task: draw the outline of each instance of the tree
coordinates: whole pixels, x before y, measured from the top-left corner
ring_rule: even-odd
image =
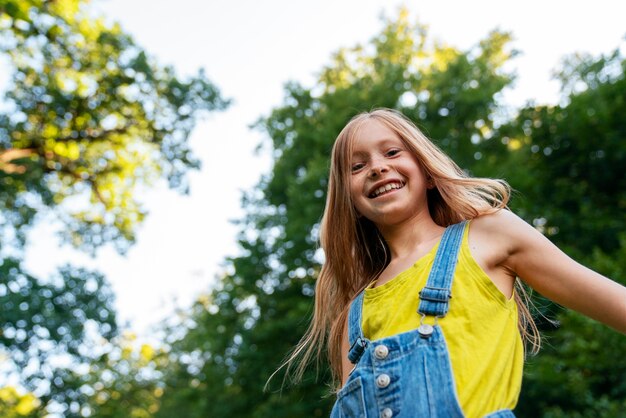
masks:
[[[381,32],[368,44],[338,51],[329,65],[323,69],[317,83],[309,89],[293,81],[286,85],[284,103],[255,125],[267,133],[274,162],[272,170],[243,200],[248,214],[241,224],[240,246],[244,255],[230,260],[220,286],[196,304],[189,314],[185,334],[171,344],[173,367],[166,372],[167,383],[159,416],[168,416],[169,411],[178,410],[191,417],[212,416],[262,417],[327,416],[333,401],[328,385],[329,374],[325,366],[311,368],[300,385],[279,391],[282,375],[273,380],[268,393],[262,390],[268,378],[304,332],[311,314],[314,281],[323,257],[317,250],[317,230],[325,199],[330,150],[339,131],[350,117],[361,111],[379,106],[399,108],[419,122],[442,147],[463,162],[474,165],[482,145],[491,141],[497,93],[513,79],[502,70],[502,64],[515,53],[508,46],[509,34],[494,31],[470,51],[461,51],[431,40],[422,25],[409,23],[407,11],[402,11],[397,19],[387,19]]]
[[[542,227],[560,245],[584,255],[597,247],[604,251],[612,251],[619,246],[619,233],[625,229],[624,218],[626,183],[620,169],[626,162],[624,147],[625,126],[618,114],[624,107],[624,59],[616,50],[612,55],[595,59],[591,57],[572,57],[566,60],[560,75],[563,86],[563,104],[554,106],[529,106],[520,110],[518,118],[501,128],[500,136],[509,146],[520,164],[512,166],[520,175],[509,172],[528,194],[524,209],[531,219],[543,218]]]
[[[513,208],[521,212],[560,247],[587,266],[624,284],[624,254],[626,250],[626,182],[622,169],[626,164],[626,123],[620,115],[626,110],[626,58],[617,50],[611,54],[599,57],[581,56],[567,58],[560,73],[563,89],[562,104],[554,106],[528,106],[520,110],[518,117],[500,130],[499,137],[510,149],[509,174],[514,177],[523,198],[514,200]],[[562,310],[552,304],[545,308],[561,324],[561,328],[545,327],[546,344],[540,355],[529,360],[518,413],[522,416],[569,417],[618,417],[626,406],[625,362],[615,361],[626,348],[626,341],[623,336],[574,312]]]
[[[157,349],[146,343],[138,344],[134,336],[128,332],[123,335],[118,336],[105,352],[89,365],[89,372],[74,376],[85,389],[88,400],[82,405],[81,416],[91,416],[113,418],[138,417],[152,417],[159,408],[163,389],[160,369],[165,368],[167,358],[163,349]]]
[[[186,171],[200,167],[186,140],[199,117],[208,112],[223,109],[229,104],[202,72],[186,80],[177,77],[172,68],[160,66],[117,25],[109,26],[100,18],[94,18],[83,0],[0,0],[0,51],[11,66],[12,76],[0,115],[0,308],[3,314],[0,324],[0,349],[8,353],[24,387],[37,392],[43,409],[55,408],[70,416],[76,413],[75,403],[86,396],[81,386],[72,387],[73,372],[93,360],[90,348],[99,337],[107,341],[117,333],[112,294],[102,274],[68,266],[61,268],[56,276],[45,279],[34,277],[24,270],[21,261],[30,228],[42,219],[57,219],[63,241],[92,253],[106,243],[112,243],[122,253],[134,242],[136,230],[148,212],[138,199],[139,191],[164,177],[175,190],[187,192]]]
[[[3,417],[10,418],[24,418],[33,417],[35,409],[39,406],[38,401],[36,397],[31,393],[22,394],[12,386],[7,386],[0,389],[0,413]]]

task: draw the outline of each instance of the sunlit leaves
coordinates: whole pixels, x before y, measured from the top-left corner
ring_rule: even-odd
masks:
[[[0,268],[0,308],[3,313],[0,325],[0,345],[11,354],[11,362],[12,372],[22,376],[22,384],[36,392],[48,403],[51,382],[61,390],[51,390],[57,401],[62,400],[63,382],[68,370],[88,361],[92,354],[87,348],[99,339],[110,339],[117,333],[117,326],[113,303],[113,295],[101,274],[65,266],[57,274],[44,282],[25,273],[17,261],[5,258]]]
[[[25,418],[34,416],[37,408],[41,405],[39,401],[32,393],[22,393],[13,386],[7,386],[3,387],[0,387],[0,416],[7,418]]]
[[[17,110],[1,120],[5,123],[0,128],[11,142],[0,148],[0,153],[4,154],[12,149],[28,150],[33,157],[23,167],[27,176],[41,176],[40,187],[54,187],[54,205],[62,204],[66,198],[88,194],[92,202],[99,201],[109,214],[114,206],[126,209],[108,218],[101,213],[91,217],[66,205],[62,209],[66,215],[61,218],[68,223],[66,230],[68,241],[88,249],[98,247],[98,243],[78,237],[81,233],[97,234],[100,229],[116,229],[109,236],[122,250],[133,242],[137,220],[146,214],[137,199],[138,186],[151,184],[159,177],[165,177],[173,187],[186,192],[185,171],[199,165],[186,142],[200,112],[221,109],[227,105],[215,87],[202,74],[185,81],[178,80],[171,68],[159,66],[115,26],[110,27],[83,12],[79,1],[45,2],[45,8],[29,10],[27,29],[21,30],[9,25],[1,34],[5,52],[10,55],[15,68],[12,84],[7,96],[8,104]],[[5,11],[3,19],[18,19]]]
[[[88,372],[74,376],[82,384],[81,389],[86,397],[81,416],[90,416],[116,418],[131,417],[152,417],[159,410],[160,400],[163,394],[162,374],[159,370],[165,368],[167,357],[163,351],[148,344],[138,344],[133,335],[126,333],[114,340],[104,348],[102,355],[91,362]]]
[[[55,413],[68,417],[91,413],[84,403],[106,388],[113,402],[101,405],[116,405],[119,416],[148,416],[154,412],[157,388],[150,379],[134,376],[129,370],[156,370],[155,361],[161,356],[146,345],[137,352],[129,345],[116,359],[117,347],[109,342],[117,333],[112,294],[101,274],[65,265],[50,279],[35,278],[23,269],[21,259],[29,228],[39,219],[54,220],[63,239],[76,247],[92,252],[109,242],[123,253],[135,240],[135,232],[148,212],[139,199],[140,192],[164,178],[176,190],[187,192],[186,173],[200,166],[187,141],[197,120],[210,111],[223,109],[229,104],[201,71],[195,76],[180,80],[171,67],[162,67],[117,26],[92,16],[85,0],[0,0],[0,50],[11,74],[0,116],[0,343],[10,358],[1,374],[19,380],[20,387],[33,389],[41,405],[39,413]],[[112,387],[87,379],[85,369],[102,360],[94,376],[119,374],[120,386]],[[132,392],[143,385],[151,386],[142,402],[144,392]],[[136,401],[142,404],[134,409],[121,410]],[[105,385],[99,390],[91,383]],[[120,402],[125,396],[133,401]]]

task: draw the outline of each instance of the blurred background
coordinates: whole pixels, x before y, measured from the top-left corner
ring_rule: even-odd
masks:
[[[529,1],[505,7],[499,2],[345,0],[340,2],[250,1],[0,0],[0,237],[0,417],[284,417],[327,416],[333,401],[326,366],[312,366],[300,386],[284,385],[280,374],[264,393],[264,384],[305,330],[312,312],[313,288],[322,257],[317,244],[318,223],[324,206],[330,147],[339,130],[353,114],[379,106],[399,108],[463,167],[474,175],[504,178],[517,190],[510,207],[578,261],[624,284],[626,265],[626,152],[625,7],[617,2]],[[522,417],[620,417],[626,409],[626,338],[605,327],[534,295],[536,317],[546,339],[541,354],[528,357],[522,396],[515,414]]]

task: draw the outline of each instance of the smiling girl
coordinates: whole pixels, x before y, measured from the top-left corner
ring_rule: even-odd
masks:
[[[314,317],[310,328],[288,363],[302,355],[299,373],[312,355],[320,356],[325,346],[339,389],[331,417],[510,417],[520,395],[524,357],[524,339],[537,349],[540,338],[524,301],[525,295],[517,280],[521,279],[544,296],[626,333],[626,288],[573,261],[546,238],[506,208],[511,190],[504,181],[468,177],[456,164],[423,135],[413,123],[394,110],[380,109],[354,117],[340,133],[333,147],[327,202],[321,225],[321,244],[326,257],[317,282]]]

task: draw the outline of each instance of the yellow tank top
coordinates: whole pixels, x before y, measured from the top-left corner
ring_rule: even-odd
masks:
[[[507,299],[472,257],[468,242],[469,222],[465,229],[454,277],[448,314],[438,321],[444,334],[451,362],[459,403],[467,418],[481,417],[501,409],[514,409],[520,393],[524,358],[523,344],[517,327],[518,311],[513,298]],[[438,243],[430,252],[415,262],[411,267],[383,285],[365,290],[362,325],[365,338],[375,340],[415,329],[420,325],[420,315],[416,313],[419,302],[419,292],[425,285],[438,247]]]

